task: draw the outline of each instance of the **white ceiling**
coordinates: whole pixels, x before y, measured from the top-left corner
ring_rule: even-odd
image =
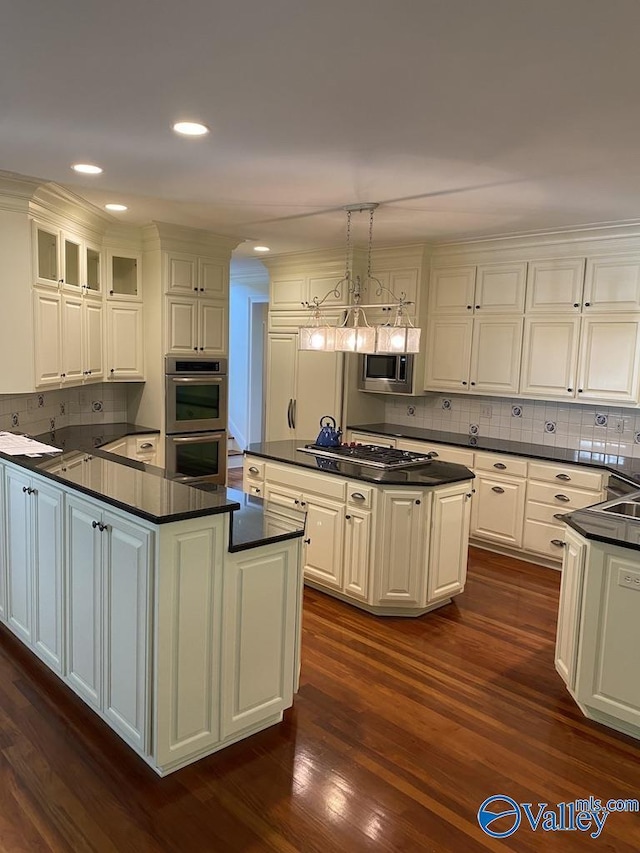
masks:
[[[636,0],[263,0],[22,0],[3,4],[0,32],[0,168],[59,182],[97,205],[116,200],[130,205],[122,220],[139,224],[156,218],[247,239],[236,256],[252,258],[255,241],[271,246],[273,253],[344,244],[344,205],[364,201],[383,202],[375,217],[375,245],[509,233],[640,218],[640,112],[638,108],[640,5]],[[173,121],[186,118],[204,121],[213,130],[206,139],[179,139],[170,130]],[[79,160],[99,163],[105,170],[100,177],[77,176],[68,167]],[[355,230],[360,241],[366,233],[364,217]]]

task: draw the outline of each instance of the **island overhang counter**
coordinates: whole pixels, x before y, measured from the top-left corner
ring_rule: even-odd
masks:
[[[446,604],[465,587],[473,473],[463,466],[432,460],[420,465],[393,471],[369,467],[356,462],[331,459],[299,450],[304,441],[282,441],[250,445],[245,452],[242,487],[247,494],[264,496],[275,515],[286,521],[288,513],[302,508],[307,514],[303,559],[305,583],[367,611],[382,616],[419,616]]]

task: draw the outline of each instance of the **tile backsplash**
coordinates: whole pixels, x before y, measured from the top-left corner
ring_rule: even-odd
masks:
[[[497,397],[484,397],[448,394],[444,395],[428,394],[423,397],[410,399],[395,396],[389,399],[385,407],[386,422],[457,433],[529,442],[546,445],[589,450],[618,455],[640,457],[640,409],[598,405],[568,404]]]
[[[37,393],[18,395],[0,395],[0,430],[12,429],[35,435],[66,426],[81,424],[121,422],[127,421],[127,390],[124,385],[97,384],[79,388],[59,389]]]

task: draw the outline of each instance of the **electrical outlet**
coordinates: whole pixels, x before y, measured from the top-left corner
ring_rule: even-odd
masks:
[[[490,419],[492,416],[492,406],[490,405],[486,405],[481,408],[481,416]]]
[[[618,575],[618,585],[627,588],[638,590],[640,591],[640,572],[624,569],[620,569]]]

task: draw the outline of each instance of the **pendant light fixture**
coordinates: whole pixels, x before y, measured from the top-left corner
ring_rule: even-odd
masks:
[[[347,214],[345,275],[320,299],[315,296],[312,302],[303,303],[311,312],[309,324],[299,328],[298,349],[328,352],[385,353],[414,353],[419,351],[420,329],[415,327],[406,312],[406,307],[414,304],[405,299],[405,293],[397,296],[372,275],[371,266],[374,210],[378,207],[378,203],[362,203],[344,207]],[[352,270],[351,213],[369,211],[369,230],[367,260],[367,274],[364,283],[367,288],[374,284],[376,296],[380,297],[385,291],[394,301],[362,305],[361,296],[362,283],[359,275],[354,275]],[[344,286],[352,304],[345,307],[345,317],[341,325],[331,326],[323,318],[322,307],[329,298],[341,299]],[[384,308],[395,309],[395,319],[393,324],[370,325],[367,320],[365,309],[379,310]]]

